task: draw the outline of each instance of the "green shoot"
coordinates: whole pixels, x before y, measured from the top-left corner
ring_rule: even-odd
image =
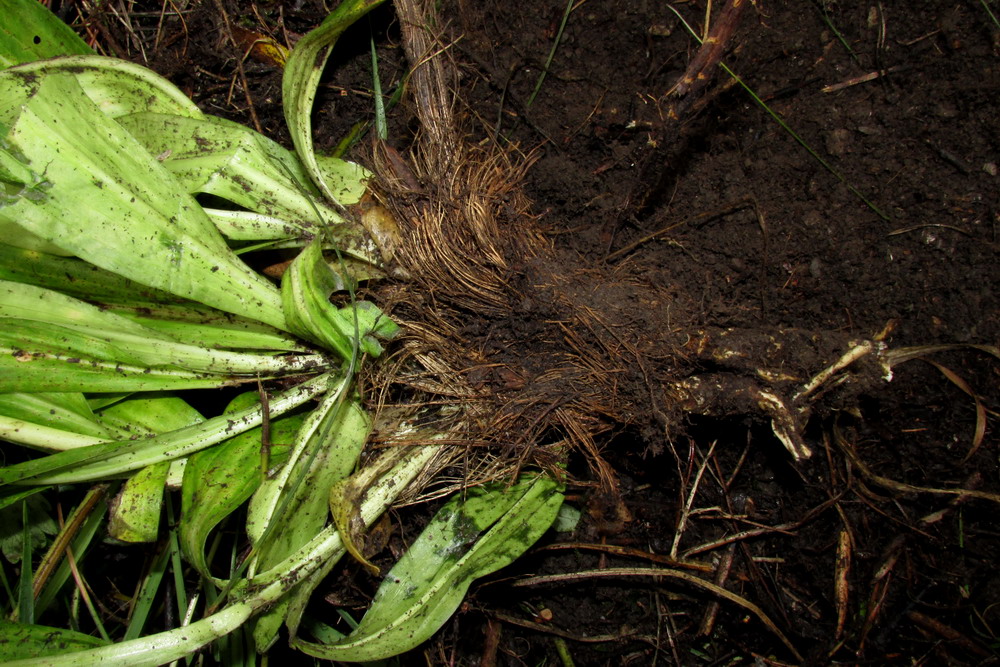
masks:
[[[567,0],[567,4],[551,48],[541,72],[536,83],[535,87],[525,104],[526,109],[531,106],[542,86],[545,78],[550,68],[557,49],[561,41],[568,19],[574,8],[574,4],[575,0]]]
[[[980,0],[980,3],[983,7],[993,24],[1000,30],[1000,20],[992,10],[988,1],[986,0]]]
[[[164,576],[170,555],[169,550],[165,544],[158,552],[153,560],[150,568],[143,580],[139,592],[134,601],[131,611],[128,626],[123,637],[125,641],[137,638],[142,634],[143,628],[153,606],[154,601]]]
[[[22,623],[30,625],[34,623],[34,596],[32,584],[33,578],[32,561],[33,551],[32,546],[31,531],[27,501],[22,501],[21,505],[22,515],[21,527],[22,547],[20,560],[21,564],[20,578],[18,588],[18,620]]]
[[[823,22],[838,40],[854,62],[860,66],[861,64],[857,55],[841,32],[837,28],[830,17],[826,7],[820,0],[813,0],[814,5],[820,13],[822,18]]]
[[[375,46],[374,35],[370,37],[371,60],[373,87],[373,93],[375,108],[375,126],[377,139],[381,141],[386,141],[388,137],[384,98],[383,99],[378,63],[377,55]]]

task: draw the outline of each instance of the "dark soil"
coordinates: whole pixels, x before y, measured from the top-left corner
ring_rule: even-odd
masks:
[[[996,268],[1000,243],[1000,30],[980,2],[763,2],[747,7],[722,59],[828,165],[829,169],[719,68],[680,121],[665,118],[669,91],[698,49],[664,2],[585,0],[574,7],[537,95],[532,96],[566,10],[562,3],[471,3],[460,0],[443,5],[444,33],[463,74],[459,100],[472,142],[491,138],[536,160],[523,183],[555,253],[549,271],[564,274],[575,298],[622,319],[607,325],[646,333],[648,341],[680,341],[702,329],[739,331],[750,337],[791,329],[834,343],[830,353],[806,361],[792,345],[769,360],[770,368],[819,371],[847,349],[849,340],[870,339],[893,322],[887,346],[1000,342]],[[893,378],[848,398],[821,400],[805,435],[814,457],[795,464],[760,413],[686,417],[665,432],[650,415],[637,415],[598,443],[620,484],[624,512],[592,493],[586,464],[570,462],[582,485],[569,489],[584,517],[574,532],[554,534],[516,565],[473,588],[465,606],[427,646],[403,660],[408,664],[520,665],[591,664],[993,664],[1000,648],[1000,580],[993,566],[1000,549],[995,500],[917,490],[962,488],[1000,492],[994,410],[1000,405],[1000,361],[969,348],[936,353],[896,367]],[[109,13],[88,27],[106,51],[141,61],[167,74],[209,111],[254,124],[236,64],[253,40],[229,44],[218,4],[205,2],[180,17],[132,11],[132,32],[123,32]],[[367,40],[374,29],[385,90],[396,87],[405,67],[391,7],[381,8],[339,44],[317,111],[318,145],[333,148],[355,122],[372,116]],[[290,5],[227,3],[229,24],[285,42],[316,26],[325,14],[319,2]],[[280,112],[280,69],[250,57],[242,67],[254,113],[264,131],[287,144]],[[408,99],[392,111],[391,140],[404,150],[414,127]],[[675,9],[701,31],[705,3],[678,2]],[[990,415],[984,438],[976,450],[977,399]],[[689,579],[713,582],[743,600],[726,599]],[[662,568],[661,576],[627,574],[623,569]],[[525,350],[530,350],[532,327],[520,323]],[[529,577],[556,574],[567,577],[549,584]],[[742,370],[749,376],[763,360],[750,358]],[[369,581],[350,593],[362,597],[376,585]],[[522,315],[548,311],[531,303]]]

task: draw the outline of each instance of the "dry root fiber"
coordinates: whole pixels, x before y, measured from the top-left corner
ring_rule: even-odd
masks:
[[[756,414],[771,420],[774,432],[797,461],[811,454],[799,435],[818,397],[830,389],[842,403],[886,374],[879,344],[793,331],[693,330],[668,291],[630,276],[628,261],[609,267],[583,267],[554,253],[532,215],[518,184],[531,159],[464,143],[454,118],[455,70],[446,47],[432,27],[439,24],[426,0],[396,2],[412,72],[411,85],[421,133],[408,158],[387,147],[377,147],[374,155],[384,203],[399,222],[394,251],[399,273],[409,279],[386,289],[381,298],[406,332],[395,358],[373,379],[386,414],[419,413],[445,419],[431,408],[459,406],[447,419],[462,458],[466,484],[506,475],[530,463],[556,470],[569,451],[581,453],[605,496],[615,497],[616,478],[600,453],[607,434],[627,428],[639,433],[648,448],[657,451],[668,445],[684,414]]]

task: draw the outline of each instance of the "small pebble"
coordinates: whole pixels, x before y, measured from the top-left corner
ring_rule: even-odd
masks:
[[[850,131],[843,128],[839,128],[828,133],[826,139],[826,148],[828,153],[832,155],[842,155],[846,152],[850,138]]]
[[[941,101],[934,105],[933,110],[934,115],[940,118],[944,118],[948,119],[957,117],[960,113],[957,107],[953,103],[946,101]]]

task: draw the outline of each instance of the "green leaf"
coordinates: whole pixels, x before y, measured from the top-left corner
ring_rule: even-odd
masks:
[[[24,445],[34,448],[49,451],[64,451],[93,445],[109,440],[107,438],[84,435],[58,428],[38,424],[28,421],[0,415],[0,440]]]
[[[110,504],[109,534],[118,540],[135,543],[155,541],[158,536],[166,483],[171,463],[163,462],[142,468],[129,478]],[[151,396],[139,395],[117,403],[102,411],[100,418],[102,424],[113,426],[119,431],[135,436],[165,433],[201,423],[205,420],[200,413],[179,397],[156,395]]]
[[[172,172],[188,193],[213,195],[253,213],[209,209],[210,215],[228,239],[259,240],[314,236],[321,227],[346,251],[373,261],[375,248],[360,227],[350,223],[321,200],[319,193],[295,155],[278,144],[246,127],[220,118],[208,117],[197,119],[164,114],[138,113],[116,119]],[[360,201],[371,174],[359,166],[339,159],[327,159],[322,163],[348,204]]]
[[[263,476],[261,466],[261,428],[255,428],[189,457],[182,484],[182,506],[179,533],[181,549],[188,561],[206,578],[213,578],[205,556],[204,547],[209,534],[220,522],[240,507],[260,485]],[[305,419],[304,415],[293,415],[270,422],[271,435],[272,443],[271,465],[276,465],[287,456],[288,446]],[[277,450],[284,450],[284,456],[280,456]]]
[[[385,0],[344,0],[323,22],[320,26],[310,32],[298,42],[290,55],[283,74],[282,91],[285,118],[296,150],[312,180],[331,201],[337,202],[335,194],[325,179],[316,157],[313,146],[311,116],[313,104],[322,72],[334,45],[345,29]]]
[[[306,542],[327,522],[327,498],[330,488],[353,471],[370,429],[369,417],[355,400],[348,400],[344,394],[350,383],[349,379],[330,378],[330,386],[321,403],[311,412],[298,431],[287,462],[273,478],[266,479],[252,499],[248,514],[247,530],[258,551],[258,570],[267,569]]]
[[[90,54],[94,53],[76,33],[36,0],[0,0],[0,16],[7,17],[0,25],[0,69],[28,62],[72,54]]]
[[[59,291],[65,294],[91,302],[106,304],[128,304],[134,307],[147,307],[160,304],[184,304],[185,308],[196,305],[194,303],[159,290],[140,284],[76,258],[59,256],[15,247],[6,243],[0,243],[0,279],[15,282],[25,283]]]
[[[109,310],[181,343],[197,347],[219,349],[266,350],[307,353],[314,351],[297,338],[259,322],[192,303],[190,305],[132,306],[112,305]]]
[[[108,643],[101,639],[70,630],[37,625],[16,624],[0,619],[0,662],[5,663],[17,660],[31,660],[50,656],[67,654],[82,650],[103,646]]]
[[[151,70],[128,61],[94,55],[76,55],[29,63],[6,69],[0,77],[0,100],[4,100],[0,112],[0,121],[9,124],[16,113],[16,108],[37,93],[43,80],[52,76],[71,77],[76,80],[84,94],[108,117],[113,118],[142,111],[171,114],[199,118],[205,115],[184,93],[166,79]]]
[[[316,155],[317,165],[324,181],[334,196],[336,201],[343,206],[351,206],[360,202],[368,188],[368,181],[373,177],[372,173],[359,164],[332,156]]]
[[[136,394],[101,410],[98,416],[100,423],[119,432],[128,437],[146,436],[160,434],[199,424],[205,421],[203,416],[183,399],[176,396],[157,394]]]
[[[372,303],[361,301],[340,309],[330,304],[330,296],[335,292],[345,290],[344,280],[324,260],[321,249],[321,241],[318,237],[292,262],[282,279],[282,295],[288,326],[293,333],[339,353],[346,361],[355,357],[354,338],[360,336],[358,343],[361,352],[373,357],[379,356],[383,350],[377,338],[390,339],[398,333],[398,326]]]
[[[29,533],[32,551],[43,549],[51,542],[51,537],[57,533],[58,528],[53,517],[53,511],[48,501],[42,496],[32,496],[23,501],[27,506],[28,520],[27,532]],[[18,503],[0,508],[0,551],[9,563],[16,563],[20,561],[22,549],[22,532],[24,528],[22,517],[23,507]]]
[[[353,661],[367,661],[387,658],[415,647],[432,636],[460,605],[471,582],[511,563],[536,541],[551,525],[563,500],[555,481],[546,476],[528,475],[507,490],[501,484],[470,491],[465,499],[457,497],[442,508],[383,581],[359,627],[341,642],[323,645],[293,639],[293,645],[309,654],[323,659]]]
[[[87,446],[20,463],[0,469],[0,485],[20,483],[42,484],[55,483],[69,483],[109,478],[160,462],[174,460],[188,456],[261,424],[262,416],[260,407],[252,407],[233,414],[219,416],[198,424],[147,439],[116,441]],[[327,376],[320,376],[280,393],[271,399],[270,413],[276,417],[303,404],[327,389]]]
[[[293,154],[247,127],[217,118],[192,119],[163,114],[138,113],[118,119],[153,155],[157,155],[186,191],[192,194],[210,194],[283,223],[284,227],[256,238],[280,238],[306,235],[313,236],[318,225],[344,222],[341,216],[317,200],[319,194]]]
[[[67,75],[49,75],[38,80],[36,93],[19,107],[17,117],[6,136],[6,151],[31,169],[33,176],[18,183],[18,194],[0,196],[0,215],[9,217],[32,233],[85,260],[136,282],[285,329],[280,295],[274,286],[235,256],[196,201],[179,187],[168,171],[119,125],[105,116],[82,94],[76,81]]]
[[[25,488],[12,488],[10,487],[0,490],[0,511],[4,509],[20,502],[20,501],[37,494],[48,489],[48,487],[43,487]]]
[[[331,386],[323,400],[304,422],[298,433],[287,463],[274,478],[265,480],[252,499],[248,512],[247,528],[257,552],[254,564],[257,571],[269,569],[305,544],[326,525],[328,514],[327,496],[334,485],[350,475],[357,463],[370,429],[368,416],[358,402],[347,398],[349,380],[345,379],[336,386]],[[266,651],[273,643],[289,608],[283,603],[258,619],[254,634],[258,651]],[[296,596],[308,596],[323,576],[318,574],[297,586]],[[329,562],[323,570],[332,566]]]
[[[158,535],[164,490],[170,463],[165,462],[145,467],[129,478],[109,505],[110,514],[108,528],[108,532],[111,537],[128,543],[148,543],[156,541]]]
[[[106,440],[115,437],[114,433],[100,424],[83,395],[78,393],[14,393],[0,394],[0,416],[14,419],[55,429]]]
[[[211,387],[229,383],[240,376],[247,377],[285,375],[318,369],[327,365],[324,357],[317,355],[277,355],[269,352],[233,351],[183,343],[128,319],[57,292],[22,283],[0,281],[0,367],[11,371],[0,378],[0,391],[65,391],[76,390],[96,392],[201,385],[214,374],[219,376]]]
[[[212,615],[185,626],[139,639],[80,652],[63,658],[54,658],[43,661],[29,659],[11,664],[35,667],[40,664],[70,667],[99,664],[144,665],[159,665],[183,658],[211,642],[237,629],[248,620],[253,613],[278,601],[300,582],[322,568],[330,559],[339,557],[343,551],[338,534],[328,527],[315,536],[308,544],[270,571],[254,578],[252,587],[243,588],[244,597]],[[406,449],[397,466],[382,479],[365,499],[362,514],[369,523],[382,513],[441,449],[436,446],[415,446]],[[390,455],[397,456],[397,451],[390,451]]]

